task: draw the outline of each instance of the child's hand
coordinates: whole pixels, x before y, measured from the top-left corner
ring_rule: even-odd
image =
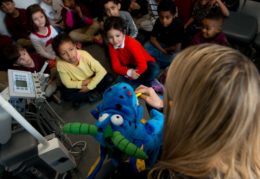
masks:
[[[91,80],[89,79],[84,80],[82,82],[82,86],[87,86]]]
[[[85,93],[89,91],[91,91],[86,87],[88,86],[82,86],[80,92],[84,92]]]
[[[135,69],[129,69],[127,72],[127,76],[135,80],[135,79],[139,78],[140,74],[137,73]]]
[[[137,70],[133,70],[132,72],[132,76],[131,77],[136,80],[137,79],[140,77],[140,73],[139,75],[136,71]]]

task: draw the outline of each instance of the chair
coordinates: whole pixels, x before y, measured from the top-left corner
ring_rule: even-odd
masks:
[[[231,12],[229,17],[226,19],[225,19],[223,27],[223,31],[226,35],[229,41],[234,42],[240,44],[238,45],[246,46],[253,42],[254,39],[256,35],[258,28],[257,19],[254,17],[243,12],[239,11],[240,12]]]
[[[229,17],[225,20],[223,27],[223,31],[226,35],[232,47],[238,49],[246,55],[253,59],[254,59],[255,54],[255,50],[253,46],[255,38],[257,35],[258,30],[260,30],[260,26],[258,29],[258,27],[260,24],[260,13],[259,9],[260,7],[260,3],[256,1],[250,0],[242,0],[244,1],[239,4],[243,4],[242,5],[239,11],[235,12],[231,12]]]

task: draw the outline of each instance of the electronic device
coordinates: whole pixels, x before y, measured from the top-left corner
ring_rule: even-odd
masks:
[[[48,140],[49,147],[45,147],[43,144],[39,144],[38,147],[38,156],[44,161],[52,168],[57,172],[59,173],[63,173],[71,169],[76,167],[76,164],[74,159],[72,156],[65,147],[58,139],[59,138],[53,138],[50,140]]]
[[[30,72],[25,71],[13,70],[9,69],[8,72],[9,91],[9,95],[12,97],[22,97],[31,98],[35,98],[35,88],[33,80],[32,73]]]
[[[15,70],[9,69],[8,72],[9,92],[10,97],[25,98],[44,98],[44,90],[47,84],[48,79],[49,75],[47,74],[43,74],[43,73],[47,67],[48,63],[46,61],[39,73],[32,73],[27,71]]]
[[[48,140],[41,135],[20,113],[8,102],[0,95],[0,106],[22,126],[36,139],[37,139],[39,143],[38,146],[38,156],[46,163],[58,173],[62,173],[72,169],[76,167],[76,163],[73,157],[59,140],[59,139],[54,137]]]
[[[63,173],[76,167],[76,163],[74,157],[70,154],[66,148],[55,135],[47,139],[40,134],[22,115],[23,111],[22,109],[24,105],[23,101],[31,98],[35,103],[40,102],[41,106],[49,106],[44,96],[44,90],[47,84],[49,74],[43,74],[48,64],[46,62],[39,73],[33,73],[25,71],[15,70],[8,69],[8,76],[9,88],[4,90],[0,95],[0,106],[22,126],[40,143],[37,146],[38,152],[38,156],[50,167],[58,173]],[[45,109],[44,107],[40,109]],[[47,111],[44,110],[43,113]],[[48,116],[47,118],[49,120]]]

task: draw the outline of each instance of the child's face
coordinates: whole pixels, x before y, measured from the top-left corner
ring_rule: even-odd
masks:
[[[52,5],[52,0],[41,0],[44,2],[49,5]]]
[[[122,31],[115,29],[111,28],[113,29],[111,29],[107,32],[107,36],[109,43],[113,45],[114,47],[118,47],[122,44],[124,39],[124,35]]]
[[[44,14],[42,12],[38,11],[39,12],[34,12],[36,13],[32,14],[32,18],[33,22],[37,27],[42,28],[40,27],[45,27],[46,23],[46,20]]]
[[[14,2],[3,2],[1,6],[1,10],[4,12],[8,14],[12,14],[15,10],[15,6]]]
[[[160,22],[164,27],[168,27],[172,22],[175,17],[175,15],[174,15],[169,11],[161,11],[159,14],[159,18]]]
[[[26,49],[20,49],[19,51],[20,57],[17,59],[16,64],[24,67],[31,67],[33,64],[34,63],[31,57],[28,53]]]
[[[71,8],[75,6],[75,1],[73,0],[63,0],[64,7],[65,6],[69,8]]]
[[[209,39],[215,37],[221,30],[221,22],[216,20],[210,19],[203,19],[202,24],[202,34],[204,38]]]
[[[76,65],[78,64],[77,52],[76,45],[74,43],[70,42],[64,42],[60,45],[59,50],[59,54],[62,59],[63,60],[69,63]]]
[[[110,1],[108,3],[104,4],[104,7],[106,15],[110,17],[111,16],[119,16],[119,13],[121,6],[120,4],[115,4],[114,2]]]

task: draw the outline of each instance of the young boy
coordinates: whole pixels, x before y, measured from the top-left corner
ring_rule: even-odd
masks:
[[[181,47],[181,42],[183,37],[184,31],[184,26],[181,20],[177,16],[175,3],[171,1],[161,1],[158,6],[158,9],[159,17],[156,21],[154,26],[152,32],[149,43],[148,41],[145,45],[146,50],[156,59],[160,67],[160,68],[164,69],[165,68],[170,64],[174,57],[177,52],[180,51]]]
[[[14,40],[17,41],[18,44],[25,47],[32,47],[31,43],[29,39],[29,35],[30,33],[29,29],[29,25],[27,22],[26,10],[24,9],[16,8],[13,0],[0,0],[0,9],[6,14],[4,20],[6,27],[9,32]]]
[[[131,37],[136,38],[138,34],[138,30],[133,20],[133,19],[129,13],[130,12],[124,11],[120,11],[121,5],[119,1],[120,0],[104,0],[104,10],[106,15],[110,17],[111,16],[119,16],[123,19],[124,19],[126,26],[126,34],[130,35]]]
[[[46,60],[46,59],[40,56],[39,54],[35,53],[28,53],[28,52],[25,48],[15,45],[8,45],[4,50],[4,56],[8,62],[9,63],[11,64],[11,68],[13,69],[25,71],[35,72],[39,72],[44,64]],[[54,81],[53,82],[52,77],[50,77],[50,80],[45,90],[45,93],[46,97],[49,97],[56,91],[57,87],[56,81]],[[47,67],[47,70],[45,70],[45,74],[46,72],[49,73],[50,71]],[[54,96],[55,100],[58,100],[57,96]]]
[[[102,93],[108,86],[112,84],[112,79],[111,77],[100,63],[91,56],[90,54],[83,50],[77,50],[76,45],[72,39],[68,35],[64,34],[60,34],[53,39],[52,46],[58,57],[57,60],[57,69],[62,82],[64,86],[61,92],[64,99],[72,102],[77,108],[81,102],[95,102],[100,99]]]
[[[223,15],[218,11],[211,11],[202,21],[202,27],[201,31],[196,34],[193,38],[191,44],[191,45],[195,45],[205,43],[213,43],[222,45],[226,46],[229,44],[225,35],[222,31],[222,27],[224,19],[223,20]]]

